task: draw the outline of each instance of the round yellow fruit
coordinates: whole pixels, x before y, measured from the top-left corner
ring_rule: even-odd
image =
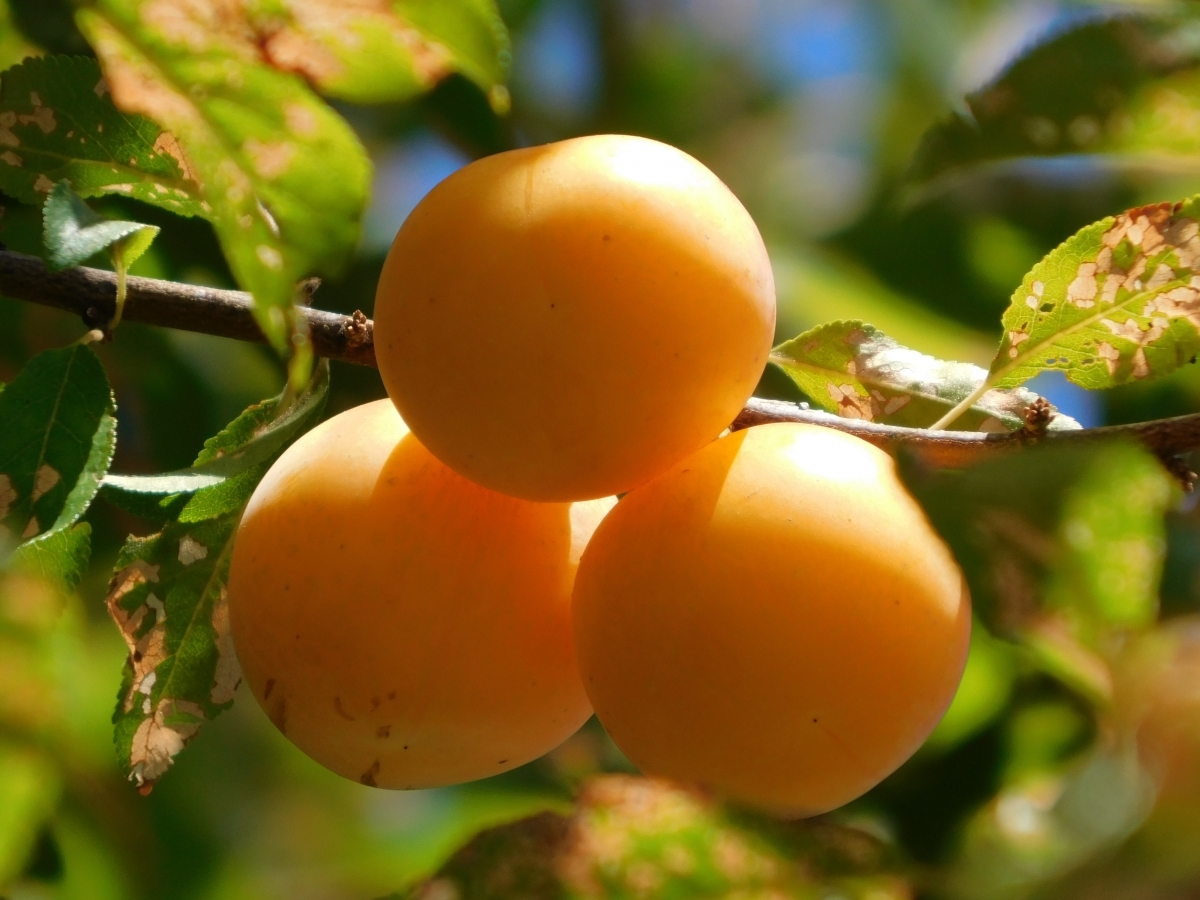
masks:
[[[732,193],[703,165],[677,149],[641,137],[591,136],[498,154],[470,164],[442,182],[416,207],[395,238],[380,278],[374,311],[376,356],[387,391],[415,435],[446,465],[479,484],[511,495],[542,501],[582,500],[627,491],[717,438],[753,392],[767,360],[775,322],[774,284],[768,258],[756,225]]]
[[[601,721],[620,748],[648,773],[699,783],[738,800],[784,814],[810,815],[836,808],[870,789],[909,757],[933,729],[953,698],[965,664],[970,630],[970,603],[959,568],[899,480],[889,456],[858,438],[817,426],[773,423],[726,436],[625,497],[599,527],[582,558],[574,593],[575,638],[584,683]]]
[[[467,481],[438,462],[409,432],[389,401],[382,400],[342,413],[302,437],[273,465],[251,498],[236,536],[228,586],[232,636],[250,689],[276,726],[304,752],[333,771],[364,784],[392,788],[425,788],[472,780],[512,769],[550,750],[574,732],[592,713],[578,676],[571,632],[570,597],[579,554],[611,500],[571,504],[537,504],[497,494]]]

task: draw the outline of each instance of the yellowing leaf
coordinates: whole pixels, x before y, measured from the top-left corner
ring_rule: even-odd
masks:
[[[100,58],[114,102],[122,111],[145,115],[174,134],[182,148],[181,155],[199,186],[199,195],[236,278],[256,297],[259,323],[278,348],[284,346],[295,282],[306,275],[338,271],[357,242],[369,181],[369,165],[362,147],[345,121],[315,96],[299,76],[281,71],[264,62],[241,5],[234,2],[194,3],[183,0],[98,0],[79,10],[77,20]]]

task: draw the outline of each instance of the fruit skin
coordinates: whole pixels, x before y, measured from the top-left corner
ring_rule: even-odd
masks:
[[[970,604],[961,572],[913,499],[903,490],[889,456],[858,438],[818,426],[771,423],[724,437],[624,498],[600,526],[583,555],[573,596],[576,645],[584,682],[600,720],[623,751],[646,772],[704,784],[732,798],[786,815],[813,815],[845,804],[878,783],[916,750],[949,706],[965,665],[970,629]]]
[[[310,757],[345,777],[381,788],[424,788],[472,780],[512,769],[545,753],[573,733],[592,713],[577,673],[570,623],[570,595],[574,572],[584,544],[612,500],[575,504],[535,504],[487,491],[456,475],[432,457],[406,429],[389,401],[382,400],[341,413],[299,439],[271,468],[251,498],[236,536],[228,588],[232,634],[248,685],[277,728]]]
[[[511,151],[477,161],[444,180],[413,210],[392,245],[379,282],[374,311],[376,356],[388,393],[413,431],[435,456],[467,478],[504,493],[536,500],[577,500],[621,493],[658,474],[718,436],[735,417],[761,377],[772,342],[775,318],[774,283],[758,228],[736,198],[707,168],[677,149],[643,138],[606,135]]]

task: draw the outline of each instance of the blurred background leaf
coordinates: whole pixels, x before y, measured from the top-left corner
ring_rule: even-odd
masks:
[[[1031,51],[1053,77],[1022,80],[1021,110],[1062,112],[1061,140],[1080,113],[1066,104],[1091,98],[1109,58],[1067,57],[1056,46],[1090,46],[1125,27],[1150,36],[1153,57],[1183,33],[1163,3],[1145,2],[1136,16],[1111,4],[1012,0],[501,0],[498,7],[511,36],[511,113],[499,116],[488,93],[497,76],[459,68],[415,98],[362,105],[334,101],[373,163],[361,239],[346,238],[347,267],[324,281],[313,302],[322,308],[369,313],[383,256],[403,218],[435,183],[478,156],[540,141],[605,131],[640,134],[676,143],[714,169],[750,209],[770,246],[779,302],[779,342],[832,320],[863,320],[921,354],[987,366],[1001,338],[1000,317],[1031,266],[1079,229],[1127,208],[1200,194],[1192,141],[1190,68],[1134,68],[1121,104],[1167,166],[1148,158],[1146,143],[1091,145],[1047,158],[1000,140],[986,159],[962,158],[915,195],[907,175],[925,130],[972,110],[962,99],[1003,81]],[[836,815],[834,825],[865,835],[909,881],[863,881],[898,896],[954,895],[965,880],[996,896],[1179,898],[1200,884],[1200,755],[1196,617],[1200,612],[1200,514],[1194,501],[1163,500],[1155,462],[1113,464],[1133,497],[1111,497],[1067,471],[1072,492],[1027,513],[1064,556],[1052,566],[1021,557],[1037,605],[1069,623],[1013,640],[995,588],[974,587],[982,619],[960,692],[942,726],[922,752],[870,794]],[[247,693],[205,728],[149,797],[140,798],[120,773],[112,746],[113,688],[128,651],[103,609],[107,579],[126,535],[153,535],[176,509],[131,511],[100,502],[87,511],[92,559],[77,590],[44,603],[19,594],[41,626],[0,633],[0,739],[53,767],[22,830],[19,872],[0,892],[12,900],[127,898],[131,900],[357,900],[388,895],[431,876],[479,830],[547,811],[569,820],[572,790],[594,775],[630,769],[594,721],[549,757],[500,778],[439,792],[382,793],[330,776],[279,737]],[[208,438],[250,405],[283,387],[280,362],[264,347],[124,323],[113,342],[95,347],[120,402],[116,472],[149,476],[189,467]],[[226,288],[237,284],[214,228],[118,194],[90,201],[104,215],[163,229],[132,273]],[[1200,411],[1200,368],[1187,366],[1165,378],[1089,393],[1051,372],[1027,385],[1085,426]],[[0,0],[0,63],[13,64],[32,44],[50,53],[89,54],[67,0]],[[58,312],[0,299],[0,382],[10,382],[35,354],[76,340],[81,326]],[[504,65],[502,42],[480,30],[485,4],[446,2],[392,6],[459,15],[472,36],[454,51]],[[14,251],[42,254],[40,208],[6,192],[0,239]],[[1064,838],[1065,796],[1121,797],[1101,838]],[[329,412],[385,396],[376,371],[334,362]],[[1105,548],[1135,591],[1109,598],[1098,585]],[[760,394],[804,399],[786,375],[767,373]],[[1106,536],[1099,544],[1066,547],[1068,519]],[[712,812],[715,834],[751,827],[727,812]],[[845,896],[868,892],[848,877],[818,887]],[[411,14],[424,33],[449,42],[451,32]],[[1128,512],[1129,531],[1104,517],[1110,505]],[[1121,738],[1138,735],[1136,770]],[[1154,805],[1144,809],[1144,774],[1152,778]],[[1037,468],[1027,477],[1050,484],[1059,474]]]
[[[969,114],[956,113],[926,135],[916,156],[910,176],[917,184],[947,177],[968,167],[1044,157],[1094,153],[1126,158],[1123,164],[1195,170],[1200,106],[1200,22],[1188,7],[1166,10],[1113,10],[1078,8],[1071,23],[1021,55],[995,81],[965,98]]]

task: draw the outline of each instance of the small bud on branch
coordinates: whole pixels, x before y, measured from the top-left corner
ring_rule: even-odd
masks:
[[[1028,445],[1031,435],[1023,431],[1005,434],[917,429],[885,425],[840,417],[787,402],[751,398],[733,423],[734,430],[774,422],[796,422],[820,425],[851,433],[891,452],[906,448],[935,466],[959,466]],[[129,276],[123,319],[253,342],[266,342],[252,315],[253,300],[248,293]],[[109,319],[115,310],[116,274],[81,266],[52,274],[40,258],[0,250],[0,295],[64,310],[77,314],[89,327]],[[1200,446],[1200,413],[1166,419],[1072,431],[1047,432],[1038,442],[1089,442],[1118,438],[1138,440],[1165,461]],[[364,366],[376,366],[371,321],[359,311],[347,316],[302,306],[296,309],[308,321],[314,353],[320,356]]]

